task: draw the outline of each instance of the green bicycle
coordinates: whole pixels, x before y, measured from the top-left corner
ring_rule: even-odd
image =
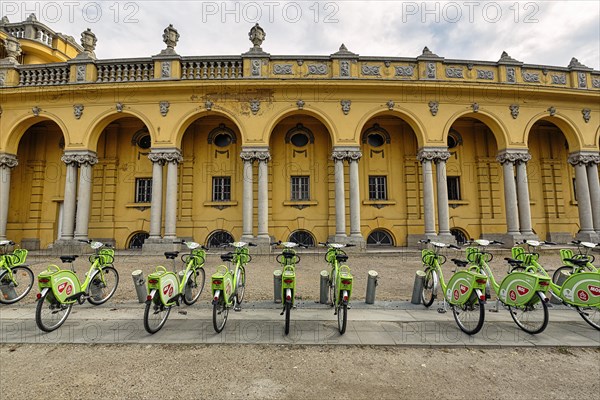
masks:
[[[78,255],[59,256],[63,263],[71,264],[71,269],[62,269],[55,265],[51,265],[38,275],[38,283],[40,291],[37,296],[38,302],[36,308],[36,324],[43,331],[50,332],[58,328],[64,323],[71,311],[73,304],[82,304],[87,300],[93,305],[101,305],[113,296],[119,283],[119,275],[113,265],[114,259],[114,251],[101,242],[80,240],[83,242],[88,243],[95,252],[88,258],[91,264],[83,284],[74,272],[73,263]]]
[[[280,242],[271,243],[271,246],[282,246],[283,248],[282,252],[276,257],[276,261],[282,266],[282,273],[281,296],[283,305],[283,309],[280,315],[285,315],[285,327],[284,329],[285,335],[289,334],[291,309],[294,307],[296,294],[296,276],[295,271],[296,265],[300,263],[300,256],[296,254],[295,247],[308,247],[294,242]]]
[[[570,242],[578,247],[578,253],[574,254],[573,250],[569,249],[561,249],[560,252],[561,259],[564,265],[555,270],[552,279],[553,283],[558,284],[559,280],[563,278],[563,276],[569,276],[574,273],[585,272],[596,272],[599,270],[594,266],[595,256],[589,253],[599,245],[589,242],[584,242],[577,240]],[[585,264],[579,261],[571,261],[574,259],[581,260],[585,260]]]
[[[450,304],[456,323],[463,332],[470,335],[476,334],[483,326],[485,315],[485,289],[487,282],[487,276],[472,269],[454,272],[447,284],[444,280],[441,267],[446,261],[446,257],[438,252],[444,248],[460,249],[456,245],[433,242],[428,239],[418,241],[423,244],[432,245],[430,249],[426,248],[422,250],[422,259],[425,270],[422,293],[422,302],[426,307],[430,307],[437,296],[438,287],[441,286],[444,302]],[[445,306],[437,311],[445,313]]]
[[[522,260],[506,258],[510,265],[522,267],[519,269],[512,268],[506,276],[498,283],[488,263],[494,258],[492,254],[484,250],[487,246],[495,244],[502,244],[501,242],[478,239],[471,242],[479,247],[467,247],[466,252],[467,261],[453,260],[457,265],[466,266],[488,276],[488,286],[492,287],[499,301],[508,309],[513,320],[519,328],[528,333],[533,334],[541,333],[547,326],[549,318],[547,303],[549,299],[546,295],[549,288],[550,279],[536,274],[527,266],[536,261],[531,257],[527,257]]]
[[[0,244],[1,251],[0,256],[0,304],[12,304],[17,302],[26,296],[30,291],[34,282],[34,274],[24,263],[28,253],[26,249],[14,249],[12,253],[7,252],[7,247],[16,245],[13,241],[3,240]]]
[[[246,280],[245,265],[253,259],[249,253],[248,246],[256,246],[255,244],[243,242],[235,242],[222,245],[222,247],[234,247],[234,251],[220,255],[222,261],[235,264],[233,270],[228,266],[223,264],[217,267],[217,272],[211,276],[211,284],[213,299],[213,327],[218,334],[224,329],[228,317],[229,309],[233,307],[235,311],[241,311],[241,304],[243,300],[245,291]]]
[[[175,260],[179,256],[179,251],[165,252],[165,258],[173,261],[173,272],[168,271],[164,266],[157,266],[154,272],[148,276],[147,285],[148,293],[144,313],[144,328],[148,333],[153,334],[157,332],[164,326],[174,304],[178,306],[181,299],[186,305],[193,305],[199,298],[204,288],[205,278],[204,264],[206,256],[206,248],[198,243],[181,240],[173,243],[186,245],[190,252],[180,256],[186,268],[179,275],[176,273]]]
[[[328,248],[325,259],[330,266],[329,279],[328,279],[331,304],[334,309],[334,315],[336,315],[338,320],[338,329],[341,335],[345,333],[347,325],[347,314],[348,306],[352,292],[353,278],[350,269],[347,265],[340,265],[340,263],[344,263],[348,260],[348,256],[342,249],[345,247],[353,247],[353,244],[341,244],[325,242],[319,244]]]

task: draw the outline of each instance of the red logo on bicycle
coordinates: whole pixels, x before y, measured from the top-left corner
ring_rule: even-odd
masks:
[[[71,286],[73,285],[68,285],[66,289],[66,293],[67,295],[71,295],[73,287]]]
[[[518,285],[517,286],[517,290],[520,296],[522,296],[526,295],[529,291],[529,289],[525,287]]]
[[[463,296],[469,289],[470,288],[466,286],[461,284],[460,287],[460,291]]]
[[[588,288],[590,292],[593,296],[600,296],[600,287],[591,285],[588,285]]]
[[[512,290],[509,292],[509,296],[512,301],[515,301],[516,299],[516,294],[514,290]]]
[[[172,296],[174,289],[171,283],[168,284],[168,285],[163,288],[163,293],[164,295],[168,295],[170,297]]]
[[[58,289],[59,293],[62,293],[65,289],[67,285],[67,282],[64,282],[60,284],[57,289]]]
[[[588,294],[587,292],[583,290],[579,290],[577,293],[578,298],[582,301],[585,302],[587,302],[589,298]]]
[[[454,299],[457,300],[459,299],[459,292],[458,290],[454,290],[453,295]]]

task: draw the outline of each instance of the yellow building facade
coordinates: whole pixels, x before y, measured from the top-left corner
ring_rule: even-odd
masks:
[[[371,245],[407,246],[424,237],[447,241],[484,237],[511,241],[531,237],[565,242],[575,238],[600,241],[600,185],[598,177],[600,130],[600,73],[573,60],[567,67],[528,65],[505,54],[494,62],[445,59],[426,49],[416,58],[358,56],[342,46],[329,56],[274,56],[261,49],[265,34],[258,25],[250,30],[251,50],[239,56],[192,57],[178,55],[175,50],[179,35],[172,25],[164,30],[165,51],[144,59],[97,60],[94,53],[97,37],[89,30],[82,34],[81,46],[31,18],[23,23],[0,23],[0,102],[0,235],[33,250],[90,238],[114,242],[118,248],[162,249],[176,238],[190,238],[212,246],[226,240],[298,240],[309,244],[329,240]]]

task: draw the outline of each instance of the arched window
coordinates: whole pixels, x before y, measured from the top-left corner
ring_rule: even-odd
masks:
[[[458,245],[462,245],[468,241],[468,236],[465,231],[459,228],[452,228],[451,227],[450,232],[454,237],[455,238]]]
[[[130,238],[128,248],[131,249],[142,249],[142,247],[145,241],[149,236],[150,235],[146,232],[137,232]]]
[[[228,232],[224,230],[219,230],[212,232],[209,236],[207,240],[207,246],[210,248],[220,247],[222,244],[231,243],[235,241],[232,235]]]
[[[380,246],[393,246],[393,239],[391,235],[386,231],[381,229],[373,230],[369,235],[367,239],[367,245]]]
[[[314,247],[315,245],[315,240],[313,236],[309,231],[303,230],[297,230],[290,235],[288,241],[293,242],[310,247]]]

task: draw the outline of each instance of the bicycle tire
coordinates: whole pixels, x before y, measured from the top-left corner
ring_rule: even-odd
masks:
[[[94,284],[101,290],[103,294],[101,298],[97,299],[90,295],[88,299],[89,302],[94,305],[100,305],[104,303],[110,299],[114,294],[118,286],[119,280],[119,276],[118,272],[114,267],[110,266],[104,266],[106,267],[101,267],[104,280],[100,275],[100,273],[96,274],[93,279],[90,283],[88,287],[88,294],[90,294],[90,286]],[[114,280],[114,284],[110,283]]]
[[[159,331],[165,324],[167,320],[171,310],[171,306],[165,306],[160,300],[155,298],[155,299],[151,301],[146,303],[144,314],[144,327],[147,332],[153,334]]]
[[[285,335],[289,335],[290,325],[291,305],[291,303],[290,302],[286,302],[284,308],[285,306],[285,326],[284,331]]]
[[[73,304],[62,304],[56,300],[51,290],[49,290],[37,301],[35,318],[38,328],[45,332],[51,332],[57,329],[65,322],[71,311]],[[53,318],[47,318],[46,315],[47,315]],[[53,323],[49,322],[51,321],[56,321]],[[55,315],[59,318],[54,318]]]
[[[460,329],[466,334],[471,335],[478,333],[483,326],[485,315],[485,309],[484,302],[478,298],[475,291],[472,294],[470,299],[465,303],[461,305],[453,305],[451,306],[455,320]]]
[[[205,283],[205,272],[203,268],[197,268],[189,275],[184,288],[183,302],[189,306],[193,305],[199,298],[203,290]],[[188,297],[188,287],[190,295]]]
[[[213,325],[215,332],[219,333],[223,330],[227,321],[228,314],[229,310],[226,306],[224,300],[221,298],[217,303],[213,305]]]
[[[547,305],[545,301],[543,301],[539,293],[535,293],[535,298],[540,301],[530,301],[527,305],[521,306],[509,306],[509,311],[514,322],[524,331],[530,334],[537,334],[542,332],[547,326],[549,318]],[[541,322],[539,320],[541,310]]]
[[[30,291],[34,282],[34,276],[32,270],[25,266],[16,266],[11,268],[13,279],[10,280],[8,270],[3,276],[0,285],[6,285],[12,288],[17,294],[15,298],[5,300],[4,295],[0,294],[0,303],[5,304],[14,304],[26,296]],[[21,287],[22,293],[18,292],[20,286]],[[24,281],[20,281],[22,277]],[[26,283],[26,286],[22,286]]]
[[[329,283],[330,294],[331,306],[334,307],[336,306],[337,294],[337,276],[335,268],[331,270],[330,285]]]
[[[347,325],[347,304],[342,304],[338,309],[337,315],[338,319],[338,329],[341,335],[345,333]]]
[[[245,292],[245,285],[246,281],[245,276],[245,269],[242,265],[238,271],[238,276],[236,280],[237,287],[236,290],[236,300],[237,306],[241,304],[244,298]]]
[[[423,286],[421,294],[421,299],[425,307],[430,307],[434,302],[436,297],[435,278],[436,273],[434,269],[430,267],[425,269],[425,276],[423,280]]]
[[[562,274],[566,275],[567,277],[571,275],[574,271],[575,267],[569,266],[564,265],[555,270],[555,271],[552,276],[552,282],[556,285],[558,285],[559,278],[560,278]]]
[[[600,307],[586,307],[576,306],[576,308],[582,318],[591,326],[600,331]]]

